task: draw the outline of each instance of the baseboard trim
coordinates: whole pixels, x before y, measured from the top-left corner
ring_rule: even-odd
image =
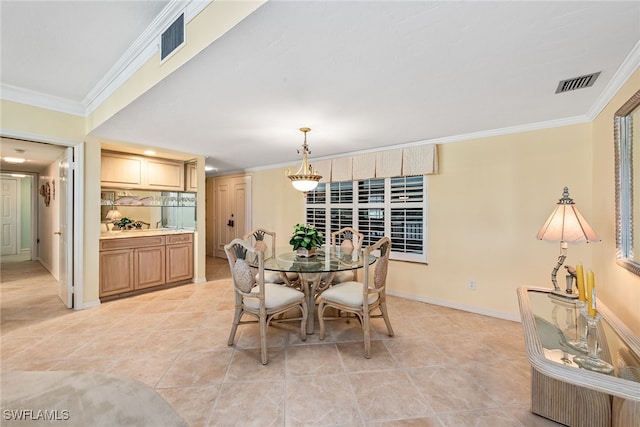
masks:
[[[412,300],[450,308],[487,316],[516,322],[521,322],[520,316],[516,314],[506,313],[483,309],[478,307],[455,303],[450,301],[416,295],[394,290],[387,289],[386,294]]]
[[[99,299],[98,300],[94,300],[85,302],[83,302],[80,304],[75,304],[74,306],[74,310],[82,310],[92,308],[94,308],[101,305],[101,303]]]

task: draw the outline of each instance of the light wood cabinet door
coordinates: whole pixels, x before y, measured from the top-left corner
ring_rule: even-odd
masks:
[[[185,165],[186,184],[185,187],[185,191],[190,192],[197,192],[197,164],[193,163],[189,163]]]
[[[101,186],[107,188],[142,189],[171,191],[182,192],[185,187],[185,167],[182,161],[152,158],[128,154],[104,151],[101,155]]]
[[[161,285],[165,283],[165,246],[156,246],[152,247],[135,249],[134,254],[134,289],[141,289]]]
[[[157,159],[146,159],[146,183],[148,188],[156,190],[184,191],[184,166],[182,162],[175,162],[167,160]]]
[[[101,160],[101,184],[103,187],[122,188],[142,188],[144,184],[144,163],[143,158],[128,155],[113,153],[102,153]]]
[[[99,282],[100,290],[100,297],[104,297],[134,290],[134,250],[130,249],[121,249],[116,250],[100,252],[100,278]]]
[[[166,282],[170,283],[193,278],[193,242],[189,241],[188,243],[167,244],[166,249]],[[189,236],[191,239],[191,235],[181,235],[184,236]]]

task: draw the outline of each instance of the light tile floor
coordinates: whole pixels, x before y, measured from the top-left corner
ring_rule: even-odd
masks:
[[[55,281],[38,262],[2,258],[0,285],[1,308],[1,370],[74,370],[103,372],[133,378],[154,387],[191,426],[492,426],[554,426],[558,424],[529,413],[530,369],[524,351],[521,324],[389,296],[390,317],[396,336],[387,337],[383,321],[373,320],[372,359],[364,359],[361,333],[357,322],[336,321],[328,323],[328,337],[320,342],[317,332],[302,343],[295,331],[280,327],[269,328],[269,365],[261,366],[257,328],[252,325],[240,326],[235,347],[226,346],[233,312],[233,297],[226,260],[207,259],[207,283],[186,285],[102,304],[96,308],[80,311],[66,310],[58,299]]]

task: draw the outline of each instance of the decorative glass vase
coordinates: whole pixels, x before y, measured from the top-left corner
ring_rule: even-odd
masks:
[[[587,319],[588,315],[586,302],[582,301],[576,301],[577,309],[577,335],[576,340],[572,340],[568,342],[568,345],[582,353],[588,353],[587,338]]]
[[[598,323],[601,315],[597,313],[593,316],[587,313],[586,317],[587,325],[587,353],[585,354],[575,356],[573,362],[582,368],[606,374],[610,374],[614,371],[614,367],[606,361],[600,359],[599,356],[601,350],[598,344]]]

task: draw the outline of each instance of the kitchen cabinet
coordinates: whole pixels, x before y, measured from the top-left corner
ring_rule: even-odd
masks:
[[[134,262],[134,255],[133,250],[129,249],[117,249],[119,250],[101,251],[99,256],[100,270],[100,277],[99,281],[101,297],[122,293],[134,290],[134,270],[133,266]]]
[[[188,280],[193,277],[193,235],[189,233],[172,233],[138,237],[129,237],[105,238],[100,240],[100,297],[106,297],[154,287]]]
[[[189,279],[193,277],[193,234],[179,234],[167,236],[166,247],[166,281],[169,283]]]
[[[135,157],[130,155],[114,153],[109,153],[103,152],[101,156],[101,180],[102,186],[106,186],[116,188],[143,188],[143,181],[144,159],[140,157]]]
[[[165,246],[154,246],[154,247],[134,249],[134,289],[143,289],[164,284],[166,281],[165,275],[166,263],[166,250]]]
[[[146,187],[150,189],[158,190],[179,191],[183,191],[184,187],[184,164],[181,162],[159,159],[146,159]]]
[[[187,163],[185,166],[185,192],[197,192],[197,163]]]
[[[110,152],[103,151],[101,157],[101,186],[107,188],[146,189],[169,191],[184,191],[185,170],[183,162],[173,160],[153,158],[122,153]]]

